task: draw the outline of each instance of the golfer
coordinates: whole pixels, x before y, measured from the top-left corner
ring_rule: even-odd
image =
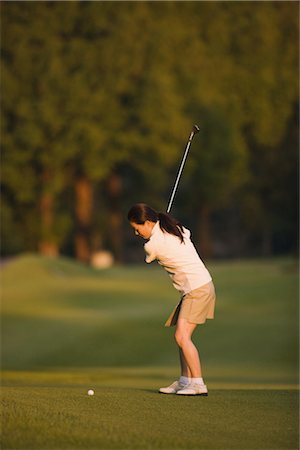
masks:
[[[190,231],[169,214],[159,213],[146,204],[138,203],[131,208],[128,214],[128,219],[136,234],[147,240],[144,246],[146,254],[146,262],[150,263],[155,260],[167,271],[171,278],[174,286],[180,293],[181,299],[165,323],[165,327],[176,326],[175,339],[179,349],[181,369],[181,375],[179,379],[167,387],[159,389],[159,393],[183,395],[208,395],[207,387],[203,381],[200,361],[198,351],[191,339],[192,335],[198,324],[203,324],[207,319],[214,319],[215,299],[215,291],[211,276],[199,256],[190,238]]]

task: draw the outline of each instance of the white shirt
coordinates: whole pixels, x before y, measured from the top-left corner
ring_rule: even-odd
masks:
[[[167,232],[163,232],[160,227],[158,220],[153,228],[149,241],[145,243],[144,247],[146,254],[145,262],[150,263],[156,259],[159,264],[163,266],[170,276],[174,287],[183,295],[206,284],[212,280],[211,276],[199,256],[193,244],[190,239],[190,231],[184,227],[184,243],[176,236]]]

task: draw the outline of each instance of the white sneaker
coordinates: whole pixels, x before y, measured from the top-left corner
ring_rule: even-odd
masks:
[[[208,394],[208,390],[206,385],[202,384],[190,383],[190,384],[184,387],[184,388],[177,391],[177,395],[196,395],[207,396]]]
[[[179,390],[183,390],[187,385],[184,384],[179,382],[180,381],[176,381],[171,384],[171,385],[167,387],[161,388],[159,390],[160,393],[169,394],[176,394]]]

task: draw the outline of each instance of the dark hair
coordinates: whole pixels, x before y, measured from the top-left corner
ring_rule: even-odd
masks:
[[[157,212],[145,203],[137,203],[131,207],[128,213],[128,221],[138,224],[144,224],[148,220],[155,223],[159,220],[160,227],[162,231],[172,234],[178,237],[182,242],[184,241],[183,234],[184,230],[182,225],[179,221],[169,214],[165,213]]]

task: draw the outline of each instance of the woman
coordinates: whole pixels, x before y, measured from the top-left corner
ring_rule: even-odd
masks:
[[[198,351],[191,339],[192,335],[198,324],[203,324],[207,319],[214,319],[215,299],[215,291],[211,276],[199,256],[190,238],[190,231],[169,214],[159,213],[146,204],[138,203],[131,208],[128,214],[128,219],[136,234],[147,240],[144,246],[146,254],[146,262],[150,263],[156,259],[170,275],[173,285],[181,293],[181,300],[168,319],[165,326],[171,326],[176,325],[175,339],[179,348],[181,369],[181,375],[179,379],[166,388],[160,388],[159,393],[183,395],[208,395],[208,391],[203,379]]]

